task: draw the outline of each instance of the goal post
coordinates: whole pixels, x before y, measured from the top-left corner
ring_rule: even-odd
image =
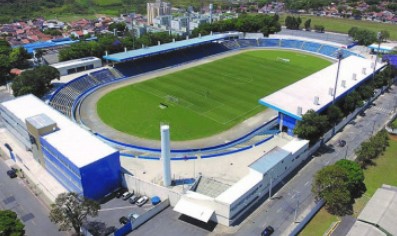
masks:
[[[277,57],[277,59],[275,60],[287,63],[291,62],[290,61],[290,59],[286,58]]]
[[[178,104],[179,102],[179,98],[171,95],[166,95],[167,102],[168,101],[172,103]]]

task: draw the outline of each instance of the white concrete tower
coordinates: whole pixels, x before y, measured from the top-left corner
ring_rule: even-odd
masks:
[[[170,140],[169,125],[161,125],[160,130],[161,128],[161,158],[163,166],[163,182],[164,186],[170,186],[171,184],[171,175],[170,156]]]
[[[209,4],[209,9],[210,13],[209,11],[210,15],[210,24],[212,24],[212,18],[213,8],[213,4]]]

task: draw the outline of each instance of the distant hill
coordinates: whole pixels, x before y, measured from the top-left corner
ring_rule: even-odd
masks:
[[[131,12],[146,13],[146,3],[153,1],[141,0],[0,0],[0,22],[5,23],[23,19],[29,19],[40,16],[49,17],[78,14],[91,15],[97,14],[118,15],[121,13]],[[201,4],[207,5],[211,2],[215,2],[219,4],[227,4],[230,0],[216,0],[212,1],[208,0],[168,0],[176,7],[186,7],[191,5],[198,9],[199,9]]]

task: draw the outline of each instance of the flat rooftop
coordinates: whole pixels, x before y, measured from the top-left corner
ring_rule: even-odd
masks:
[[[212,178],[207,178],[202,176],[196,188],[195,192],[206,195],[207,196],[215,198],[231,186],[226,184],[225,184]]]
[[[294,139],[289,142],[281,147],[275,146],[249,165],[249,173],[217,197],[216,196],[216,200],[229,204],[231,204],[244,194],[254,186],[263,180],[263,176],[274,168],[278,163],[282,161],[291,154],[290,149],[294,152],[298,149],[300,149],[306,145],[308,145],[308,140],[302,140]]]
[[[334,63],[334,64],[319,71],[303,79],[259,100],[259,103],[296,119],[301,120],[303,114],[304,114],[309,110],[320,112],[332,103],[338,63]],[[342,60],[341,59],[338,82],[336,93],[336,100],[343,96],[368,78],[372,76],[375,62],[376,61],[355,56],[350,56]],[[376,66],[376,70],[381,69],[386,64],[378,62]],[[318,98],[318,102],[314,103],[316,97]],[[331,89],[332,94],[329,93]]]
[[[250,168],[262,174],[266,173],[280,162],[286,158],[291,153],[279,147],[275,147],[260,158],[253,162],[249,167]]]
[[[397,187],[387,185],[383,185],[382,187],[377,190],[358,217],[358,221],[371,222],[372,226],[377,225],[392,235],[397,235],[397,226],[396,222],[397,210]],[[355,226],[351,229],[357,230]],[[367,234],[361,234],[364,235],[369,235]],[[352,233],[348,235],[353,235]]]
[[[152,55],[159,54],[178,49],[190,47],[196,45],[207,43],[213,41],[224,39],[230,37],[237,36],[240,34],[237,32],[232,32],[230,33],[216,34],[204,36],[186,40],[178,41],[150,47],[132,50],[125,52],[116,53],[104,56],[103,57],[104,59],[113,61],[120,62],[136,59],[147,56]]]
[[[395,49],[397,49],[397,43],[395,42],[383,42],[379,45],[378,43],[374,43],[367,47],[371,49],[372,49],[377,52],[378,50],[382,52],[387,52],[391,51]]]
[[[47,115],[43,114],[39,114],[31,117],[29,117],[25,120],[32,124],[35,128],[39,129],[50,126],[55,124],[57,122],[55,122],[50,118]]]
[[[87,165],[111,154],[118,151],[98,139],[87,131],[81,128],[66,117],[30,93],[29,95],[18,97],[13,100],[2,103],[2,106],[15,115],[19,119],[24,122],[28,118],[41,114],[45,114],[47,116],[57,124],[59,130],[44,136],[43,138],[68,158],[73,163],[78,167],[82,167]]]

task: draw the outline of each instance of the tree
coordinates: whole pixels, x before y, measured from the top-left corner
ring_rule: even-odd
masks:
[[[362,85],[364,86],[360,86],[357,90],[357,91],[360,95],[362,99],[362,100],[366,100],[373,96],[373,94],[374,90],[372,86],[366,85]]]
[[[348,34],[350,37],[355,38],[356,35],[358,30],[359,30],[358,27],[353,27],[349,29]]]
[[[12,50],[9,55],[9,57],[10,65],[15,68],[18,68],[23,69],[28,67],[28,64],[27,59],[30,59],[31,57],[30,53],[29,55],[25,48],[21,47],[18,47],[13,49]]]
[[[322,136],[327,129],[329,124],[327,117],[327,116],[323,115],[319,115],[319,114],[312,110],[309,110],[307,113],[302,116],[302,120],[298,122],[294,130],[294,132],[299,138],[311,140],[309,141],[312,143],[314,142]]]
[[[342,99],[341,104],[341,108],[345,115],[347,115],[353,111],[358,107],[362,105],[362,100],[361,96],[358,92],[354,91],[352,92]]]
[[[312,191],[315,196],[317,200],[322,199],[325,201],[327,211],[333,214],[339,215],[343,215],[351,213],[352,203],[352,198],[349,189],[348,190],[349,184],[348,172],[345,168],[336,165],[326,166],[315,174],[314,181],[312,187]]]
[[[361,45],[367,46],[377,41],[376,34],[375,32],[364,29],[358,29],[353,38],[356,41]]]
[[[322,33],[325,31],[325,27],[322,25],[314,25],[314,28],[315,32]]]
[[[25,234],[24,225],[17,217],[17,215],[15,212],[8,210],[0,210],[0,235],[9,236],[7,235],[14,236],[22,236]]]
[[[0,85],[4,85],[10,77],[10,75],[9,73],[11,69],[11,65],[10,64],[8,55],[4,54],[0,54]]]
[[[366,190],[366,188],[364,182],[365,176],[364,178],[364,173],[362,169],[358,163],[353,161],[347,160],[340,160],[335,163],[335,165],[336,165],[343,168],[347,171],[348,175],[347,174],[348,180],[348,187],[352,197],[355,198],[361,197],[361,196]]]
[[[311,19],[307,19],[304,23],[304,26],[305,30],[310,31],[311,27]]]
[[[332,125],[336,125],[343,117],[343,113],[341,109],[337,106],[336,105],[332,105],[327,108],[326,114],[328,118],[329,123]]]
[[[38,97],[42,97],[48,92],[51,87],[51,81],[55,79],[59,79],[60,77],[59,71],[52,67],[48,66],[40,66],[30,70],[26,70],[19,76],[15,78],[12,84],[12,88],[15,96],[20,96],[31,93]]]
[[[386,30],[381,30],[380,33],[378,40],[380,42],[384,41],[390,38],[390,33]]]
[[[299,17],[287,16],[285,20],[285,25],[287,29],[298,30],[300,29],[300,25],[302,22],[301,18]]]
[[[96,217],[100,208],[99,203],[89,199],[87,199],[78,194],[73,192],[68,193],[62,193],[56,198],[55,203],[51,205],[51,209],[49,217],[52,222],[59,223],[61,231],[67,231],[73,228],[78,236],[80,234],[80,229],[83,224],[86,220],[88,216]]]
[[[112,31],[116,30],[116,32],[125,32],[127,28],[125,22],[120,22],[118,23],[113,23],[109,25],[108,30],[114,32]]]
[[[358,150],[356,150],[357,159],[356,160],[362,168],[364,168],[368,165],[374,164],[373,163],[373,159],[377,158],[379,155],[383,153],[383,152],[389,144],[388,142],[389,138],[388,134],[386,130],[381,130],[381,131],[376,134],[376,135],[372,137],[367,141],[362,143]]]
[[[0,85],[4,85],[10,78],[10,74],[9,73],[12,67],[10,60],[9,54],[11,53],[12,49],[8,42],[4,40],[0,40]]]

